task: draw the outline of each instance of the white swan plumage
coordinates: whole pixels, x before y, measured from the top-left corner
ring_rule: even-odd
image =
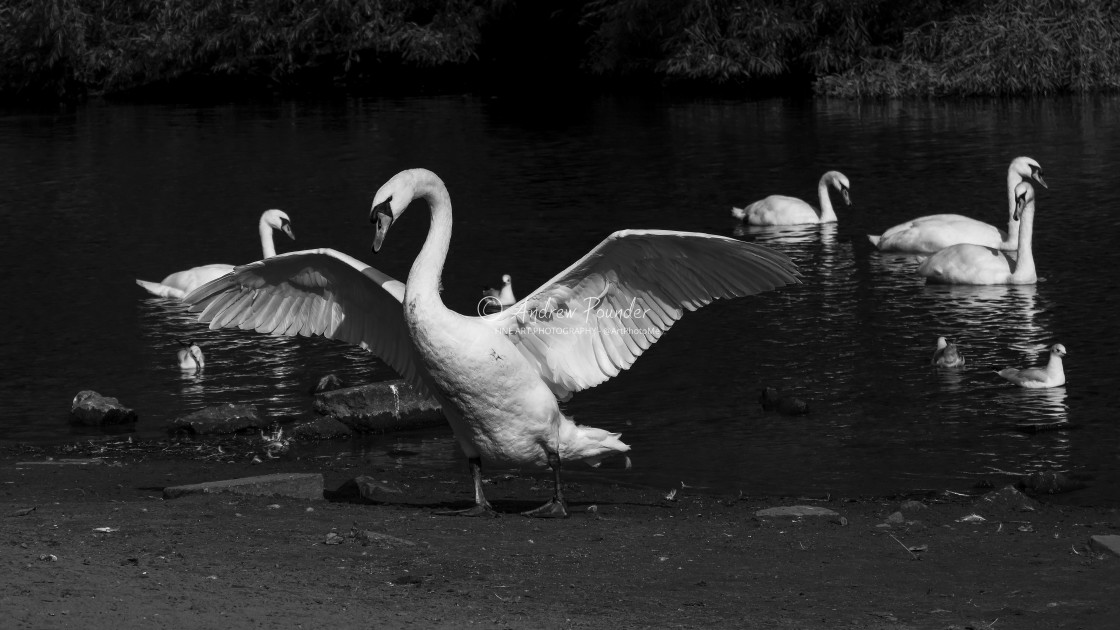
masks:
[[[159,283],[136,279],[136,283],[152,294],[161,297],[180,299],[193,290],[233,270],[234,266],[227,264],[209,264],[174,273],[166,277]],[[278,230],[295,239],[289,216],[283,210],[271,209],[263,212],[258,223],[258,228],[262,249],[262,258],[268,258],[276,255],[273,231]]]
[[[196,343],[184,341],[180,341],[180,347],[177,352],[177,357],[180,369],[185,372],[190,372],[201,371],[205,365],[204,357],[200,347]]]
[[[950,342],[944,337],[938,337],[935,350],[931,359],[931,364],[938,367],[943,367],[950,368],[963,366],[965,362],[964,356],[960,354],[956,344]]]
[[[1015,217],[1019,222],[1019,234],[1017,255],[1013,257],[999,249],[966,243],[957,244],[941,250],[924,260],[919,266],[917,272],[931,283],[981,285],[1033,284],[1038,281],[1032,247],[1033,221],[1035,210],[1035,196],[1033,187],[1027,180],[1016,185],[1016,208]]]
[[[1062,360],[1067,354],[1065,347],[1061,343],[1051,346],[1048,361],[1045,367],[1035,367],[1022,369],[1014,368],[1006,368],[998,372],[1000,376],[1021,387],[1028,388],[1046,388],[1059,387],[1065,384],[1066,380]]]
[[[820,179],[818,184],[819,212],[806,202],[797,198],[780,195],[772,195],[751,204],[744,208],[732,207],[732,216],[750,225],[761,226],[775,226],[831,223],[836,222],[837,218],[829,194],[829,186],[835,188],[840,192],[845,204],[851,206],[850,185],[847,177],[838,171],[827,171]]]
[[[550,466],[555,474],[553,499],[530,515],[566,516],[559,480],[561,462],[583,461],[590,464],[630,450],[617,433],[575,424],[557,405],[576,392],[599,384],[625,370],[685,313],[718,299],[746,296],[798,282],[796,266],[784,255],[756,245],[717,235],[657,230],[626,230],[613,233],[578,261],[506,310],[490,316],[468,317],[447,309],[437,289],[449,247],[452,223],[451,203],[443,182],[431,171],[416,168],[396,174],[375,194],[370,218],[377,226],[373,249],[379,251],[389,228],[415,199],[426,200],[432,217],[429,232],[404,284],[344,254],[328,249],[294,252],[246,265],[188,295],[187,302],[211,328],[240,328],[275,334],[316,334],[361,345],[382,358],[422,393],[433,396],[439,403],[469,461],[475,488],[475,504],[465,515],[494,514],[482,491],[481,463]]]
[[[480,313],[492,313],[500,311],[512,305],[517,301],[512,286],[512,278],[510,274],[502,274],[502,285],[498,288],[485,288],[483,291],[483,297],[480,303]]]
[[[1021,182],[1031,178],[1046,188],[1039,163],[1031,158],[1021,156],[1014,159],[1009,166],[1007,176],[1008,212],[1008,228],[1005,232],[987,223],[960,214],[941,214],[925,216],[891,227],[880,236],[868,235],[869,240],[881,251],[917,254],[931,254],[959,243],[969,243],[1002,250],[1013,251],[1017,249],[1019,236],[1018,221],[1015,214],[1015,188]]]

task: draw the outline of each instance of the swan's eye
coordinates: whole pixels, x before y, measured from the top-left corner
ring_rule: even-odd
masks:
[[[384,201],[373,206],[370,216],[370,223],[377,223],[379,214],[387,215],[392,221],[392,209],[390,204],[392,200],[391,196]]]

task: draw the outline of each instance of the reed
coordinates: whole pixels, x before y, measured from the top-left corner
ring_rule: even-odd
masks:
[[[931,22],[906,33],[899,54],[863,60],[843,72],[822,76],[814,86],[818,93],[848,97],[943,96],[1038,94],[1116,90],[1120,85],[1120,3],[1113,0],[997,0],[986,4],[980,13],[960,15],[942,22]]]
[[[725,86],[744,91],[767,81],[794,88],[811,86],[818,94],[873,97],[1032,94],[1120,89],[1120,0],[932,0],[920,3],[870,0],[588,0],[573,6],[565,0],[173,0],[2,0],[0,20],[0,99],[71,100],[193,80],[228,79],[257,88],[313,91],[324,84],[350,86],[374,83],[384,72],[430,68],[514,68],[526,78],[558,66],[551,60],[532,56],[560,51],[575,58],[586,80],[616,77],[704,86]],[[548,15],[578,14],[578,28]]]
[[[36,0],[8,0],[0,10],[0,60],[0,92],[8,97],[68,99],[94,94],[113,93],[188,76],[230,76],[279,85],[310,73],[343,79],[365,59],[420,67],[463,63],[476,57],[481,27],[490,16],[504,4],[503,0],[325,0],[319,3],[296,0]]]

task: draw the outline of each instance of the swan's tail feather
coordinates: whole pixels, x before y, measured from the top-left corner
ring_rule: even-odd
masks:
[[[867,235],[869,240],[874,246],[878,247],[882,236],[876,235]]]
[[[731,213],[733,217],[739,220],[744,220],[747,214],[747,210],[744,208],[732,207]]]
[[[576,425],[569,418],[565,417],[560,430],[561,448],[561,460],[566,461],[582,461],[593,467],[597,467],[604,459],[629,451],[631,447],[620,440],[621,434],[607,431],[599,428]]]
[[[157,283],[137,279],[136,283],[150,293],[159,297],[181,299],[184,294],[181,290]]]

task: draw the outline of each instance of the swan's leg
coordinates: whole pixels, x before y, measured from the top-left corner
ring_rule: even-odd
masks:
[[[561,461],[558,454],[549,452],[548,459],[549,466],[554,470],[554,494],[553,498],[543,505],[535,509],[522,513],[527,516],[545,518],[567,518],[568,514],[565,501],[562,495],[560,474],[561,468]]]
[[[482,488],[481,459],[476,457],[468,460],[474,484],[476,505],[468,509],[437,512],[440,515],[477,516],[482,516],[497,517],[498,515],[493,509],[485,497]]]

